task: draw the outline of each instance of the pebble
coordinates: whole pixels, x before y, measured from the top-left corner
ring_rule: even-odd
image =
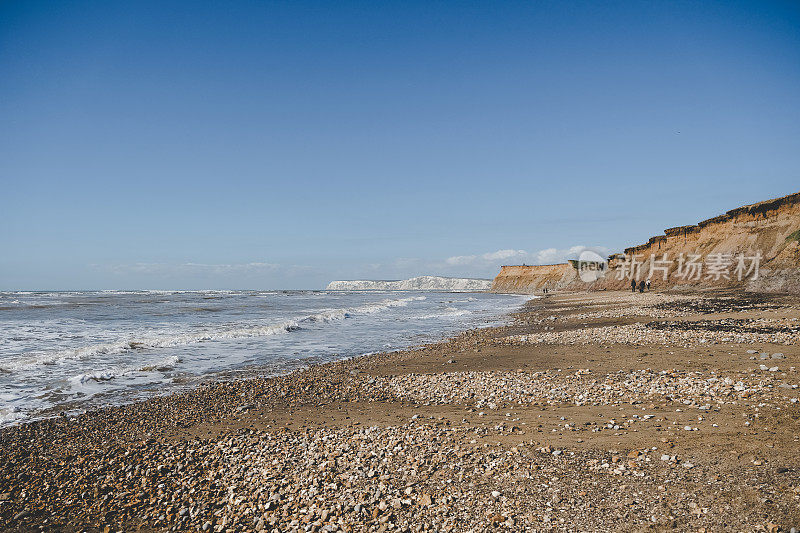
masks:
[[[112,521],[114,530],[239,531],[433,531],[596,530],[600,523],[619,523],[635,529],[694,529],[701,514],[704,526],[723,521],[738,532],[756,529],[747,502],[725,501],[734,508],[688,506],[686,494],[704,490],[701,477],[714,465],[694,456],[690,461],[659,453],[649,443],[632,445],[627,440],[644,420],[666,431],[698,429],[684,424],[699,415],[709,420],[717,410],[758,404],[761,412],[786,405],[787,388],[773,374],[727,374],[712,370],[620,369],[604,373],[586,368],[508,371],[482,371],[370,376],[369,372],[352,370],[360,359],[276,378],[209,384],[187,393],[74,417],[33,423],[0,432],[0,523],[14,522],[18,530],[35,530],[47,516],[47,530],[95,530]],[[224,424],[232,413],[263,409],[275,400],[292,409],[339,402],[341,406],[412,400],[421,406],[452,405],[491,415],[474,425],[454,423],[426,413],[379,426],[329,425],[282,427],[227,427],[214,434],[196,434],[192,428],[199,423]],[[619,445],[620,450],[599,449],[592,433],[582,434],[591,444],[575,448],[534,431],[528,424],[490,412],[507,407],[505,414],[529,406],[558,412],[559,433],[583,427],[573,408],[581,405],[604,406],[596,428]],[[627,336],[643,334],[647,342],[715,343],[730,335],[758,346],[766,338],[784,341],[780,333],[720,332],[711,324],[700,330],[618,326],[605,337],[629,345],[640,341]],[[643,294],[628,314],[664,318],[695,313],[693,298]],[[771,468],[750,469],[763,478],[721,473],[717,487],[768,486]],[[558,337],[565,344],[584,342],[578,333]],[[767,321],[753,325],[766,331],[781,324]],[[618,311],[602,309],[585,315],[612,315]],[[662,442],[689,437],[678,431]],[[764,505],[765,513],[778,504]],[[494,339],[478,337],[489,345]]]

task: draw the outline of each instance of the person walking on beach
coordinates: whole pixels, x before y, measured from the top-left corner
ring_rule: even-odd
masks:
[[[636,293],[636,283],[635,279],[631,278],[631,286],[632,292]]]
[[[646,281],[646,287],[647,291],[649,291],[651,286],[651,280],[648,278]]]
[[[642,293],[643,293],[645,288],[645,284],[644,280],[643,280],[639,282],[639,292]]]

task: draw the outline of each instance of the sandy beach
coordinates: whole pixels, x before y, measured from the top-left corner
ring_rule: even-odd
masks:
[[[3,429],[0,435],[0,525],[7,531],[514,531],[789,531],[800,526],[800,309],[797,298],[728,291],[693,293],[600,292],[552,294],[529,302],[508,326],[468,331],[442,343],[321,365],[280,378],[211,383],[192,391],[70,417],[62,416]]]

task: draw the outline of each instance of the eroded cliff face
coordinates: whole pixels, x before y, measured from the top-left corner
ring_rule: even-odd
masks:
[[[635,256],[638,263],[637,279],[651,278],[654,288],[742,286],[750,290],[800,293],[800,192],[783,197],[737,208],[697,224],[666,229],[664,235],[652,237],[647,243],[625,249],[623,254],[610,257],[608,274],[605,278],[589,284],[583,282],[570,264],[535,267],[503,267],[491,288],[499,292],[518,292],[531,293],[542,289],[545,279],[552,280],[556,272],[560,274],[559,281],[552,287],[578,290],[625,289],[631,285],[629,276],[620,277],[618,269],[627,257],[629,267],[630,259]],[[731,263],[727,270],[727,277],[712,275],[707,263],[716,254],[731,254]],[[698,276],[681,275],[679,257],[688,260],[690,255],[700,255],[703,264]],[[758,277],[745,273],[740,281],[736,269],[740,255],[746,259],[745,266],[749,269],[756,254],[760,254]]]
[[[725,286],[743,286],[752,290],[800,292],[800,250],[797,233],[800,228],[800,192],[783,197],[737,208],[695,225],[668,228],[663,235],[652,237],[647,243],[625,249],[624,254],[629,260],[635,256],[641,263],[638,279],[650,278],[656,286],[693,286],[702,287]],[[609,275],[603,280],[596,282],[592,288],[627,288],[629,279],[620,280],[616,270],[624,260],[618,256],[609,262]],[[701,255],[703,264],[699,275],[681,275],[678,259],[682,256],[687,260],[690,254]],[[727,277],[714,275],[709,269],[709,262],[717,254],[730,254],[732,261],[727,270]],[[756,254],[760,254],[758,276],[755,280],[752,272],[743,271],[741,278],[736,270],[739,256],[743,256],[746,269],[750,269]],[[665,258],[668,264],[665,281],[663,271],[650,267],[666,266]]]
[[[517,266],[502,266],[500,272],[494,280],[490,291],[500,293],[529,294],[541,291],[545,288],[552,290],[565,288],[570,285],[576,277],[577,271],[568,263],[551,265]]]

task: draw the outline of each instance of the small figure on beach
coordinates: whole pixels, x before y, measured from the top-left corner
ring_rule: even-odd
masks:
[[[645,281],[643,280],[639,282],[639,292],[642,293],[644,292],[645,286]]]
[[[648,278],[646,281],[646,288],[649,292],[651,285],[651,280]]]
[[[631,286],[632,292],[636,293],[636,280],[632,278],[631,279]]]

